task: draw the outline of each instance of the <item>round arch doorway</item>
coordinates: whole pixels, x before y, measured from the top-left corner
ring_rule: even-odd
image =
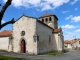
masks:
[[[23,38],[21,41],[21,51],[19,52],[23,53],[26,53],[26,47],[25,40]]]

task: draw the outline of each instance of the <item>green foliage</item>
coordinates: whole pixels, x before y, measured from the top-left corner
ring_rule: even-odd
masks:
[[[76,38],[73,40],[80,40],[80,38]]]
[[[0,60],[24,60],[21,58],[16,58],[5,56],[1,56],[0,54]]]
[[[66,44],[65,46],[64,44],[64,48],[67,48]]]

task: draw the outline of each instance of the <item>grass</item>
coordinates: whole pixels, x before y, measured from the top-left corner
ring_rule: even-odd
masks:
[[[51,53],[42,54],[45,56],[54,56],[60,54],[61,54],[61,52],[55,51],[53,52],[49,52]]]
[[[2,56],[0,54],[0,60],[24,60],[21,58],[14,58],[14,57]]]

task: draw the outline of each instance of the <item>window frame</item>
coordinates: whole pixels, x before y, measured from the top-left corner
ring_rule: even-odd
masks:
[[[44,22],[44,19],[42,19],[42,22]]]

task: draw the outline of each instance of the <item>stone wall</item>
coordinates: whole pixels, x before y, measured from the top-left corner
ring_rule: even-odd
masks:
[[[57,32],[59,33],[53,33],[53,50],[60,51],[62,51],[64,48],[64,38],[62,32]]]
[[[80,50],[80,40],[76,40],[78,41],[72,44],[72,48],[75,49],[73,48]]]
[[[20,49],[21,40],[24,39],[26,43],[26,53],[31,54],[36,54],[38,52],[35,51],[34,53],[34,41],[33,37],[35,33],[36,29],[36,19],[35,18],[25,17],[27,16],[22,16],[20,19],[13,24],[13,38],[14,36],[13,43],[13,51],[15,52],[19,52],[20,54],[21,47]],[[23,36],[21,36],[21,31],[25,31],[25,35]]]
[[[54,29],[58,28],[58,20],[54,17],[56,16],[52,16],[48,17],[40,18],[40,22],[41,21]],[[51,17],[51,21],[50,19]],[[46,20],[47,18],[47,22]],[[42,21],[43,20],[45,21]]]
[[[64,38],[63,33],[61,28],[58,29],[60,30],[58,34],[59,40],[59,51],[63,51],[64,49]]]
[[[8,51],[9,47],[9,37],[0,37],[0,50],[4,50]]]
[[[58,51],[58,50],[59,46],[58,48],[59,43],[58,38],[58,33],[53,33],[53,49],[54,51]]]
[[[48,27],[42,23],[38,21],[37,22],[37,30],[36,28],[37,32],[36,32],[38,36],[37,44],[38,50],[38,54],[45,53],[52,51],[52,29]]]

